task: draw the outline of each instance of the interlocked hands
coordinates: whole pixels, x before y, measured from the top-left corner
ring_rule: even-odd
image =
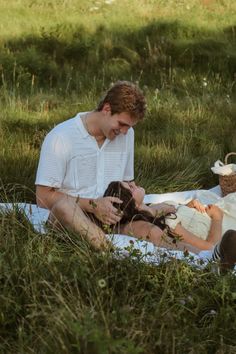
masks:
[[[218,221],[222,220],[223,216],[223,212],[218,206],[210,204],[206,206],[205,206],[195,199],[194,199],[188,203],[187,206],[195,209],[202,213],[206,212],[212,219]]]
[[[196,199],[194,199],[190,201],[187,205],[188,207],[193,208],[202,213],[206,212],[206,207],[202,204]]]

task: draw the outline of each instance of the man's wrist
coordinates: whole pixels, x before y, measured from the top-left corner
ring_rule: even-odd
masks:
[[[77,202],[83,211],[90,213],[94,213],[96,209],[97,205],[97,199],[91,198],[83,198],[77,197],[76,200],[76,204]]]
[[[222,223],[223,217],[212,217],[212,221],[216,222],[214,223],[219,222],[217,223]]]
[[[97,199],[90,198],[88,202],[89,206],[89,212],[93,213],[94,214],[97,209]]]

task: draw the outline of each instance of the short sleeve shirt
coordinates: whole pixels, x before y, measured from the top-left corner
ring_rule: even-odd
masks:
[[[84,198],[96,198],[102,196],[109,183],[113,181],[132,180],[134,177],[133,173],[134,157],[134,133],[133,128],[129,129],[126,135],[120,134],[113,140],[106,139],[101,147],[99,147],[95,138],[88,133],[83,124],[80,116],[84,113],[79,113],[74,117],[58,125],[46,136],[42,146],[35,184],[45,186],[54,187],[67,194]]]

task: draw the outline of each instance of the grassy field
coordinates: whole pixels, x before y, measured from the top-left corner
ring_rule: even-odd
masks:
[[[34,183],[40,146],[45,135],[55,124],[75,115],[79,111],[93,109],[102,92],[114,81],[121,79],[137,81],[147,96],[148,110],[146,120],[135,128],[136,141],[135,168],[136,178],[150,193],[212,187],[218,182],[209,169],[218,158],[223,159],[226,153],[236,150],[236,3],[231,0],[140,0],[88,1],[82,0],[0,0],[0,189],[1,201],[22,201],[35,202]],[[37,234],[19,211],[0,216],[0,241],[1,245],[0,264],[0,353],[87,353],[91,354],[130,353],[178,353],[183,354],[220,353],[236,353],[236,285],[234,276],[220,277],[209,269],[196,269],[188,264],[188,260],[179,262],[171,260],[158,266],[146,265],[138,254],[134,254],[120,261],[111,254],[100,254],[93,251],[79,236],[49,232],[43,236]]]

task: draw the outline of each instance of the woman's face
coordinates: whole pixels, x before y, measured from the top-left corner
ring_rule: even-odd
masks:
[[[121,182],[122,186],[129,190],[131,192],[132,196],[135,201],[136,206],[139,207],[143,202],[145,194],[145,189],[141,187],[136,185],[135,182]]]

